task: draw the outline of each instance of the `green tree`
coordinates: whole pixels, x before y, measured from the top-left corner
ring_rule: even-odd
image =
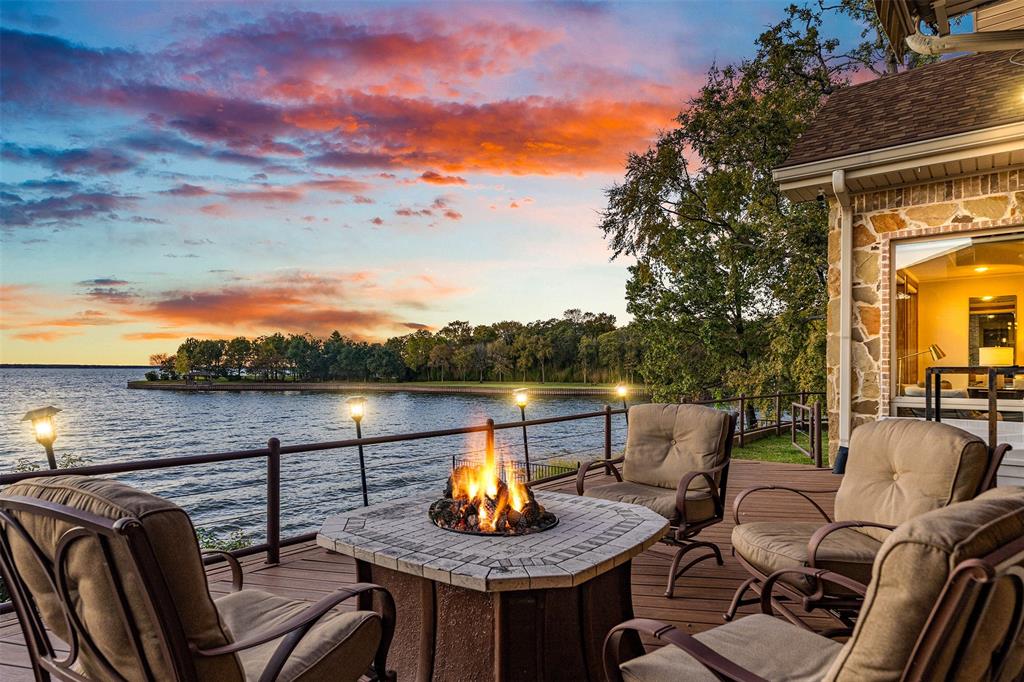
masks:
[[[500,336],[489,345],[488,351],[494,372],[497,374],[499,381],[504,381],[505,376],[511,374],[515,368],[514,357],[511,345],[505,341],[505,339]]]
[[[468,345],[459,347],[454,350],[452,359],[455,370],[459,373],[462,381],[465,381],[469,372],[473,369],[474,361],[474,352],[473,347]]]
[[[555,348],[551,338],[542,334],[538,334],[531,337],[530,347],[535,359],[539,362],[541,370],[541,383],[546,383],[546,364],[549,359],[553,357]]]
[[[598,346],[596,339],[590,335],[585,335],[580,338],[577,350],[577,356],[580,367],[582,371],[583,383],[588,383],[588,377],[589,371],[596,365]]]
[[[429,363],[430,367],[439,370],[440,374],[440,381],[444,383],[445,371],[452,369],[453,351],[452,347],[449,343],[442,341],[434,346],[430,352]]]
[[[241,378],[243,371],[245,370],[252,358],[253,348],[252,343],[245,337],[240,336],[234,338],[227,342],[224,352],[224,364],[234,370],[236,378]]]
[[[616,256],[627,253],[638,258],[627,285],[627,303],[644,350],[638,366],[658,398],[698,397],[725,392],[785,389],[794,384],[794,357],[812,355],[805,364],[825,365],[818,346],[810,343],[826,302],[826,206],[813,203],[791,205],[779,191],[770,171],[782,162],[826,95],[845,84],[859,63],[855,57],[839,51],[838,41],[821,35],[822,14],[793,5],[785,19],[758,37],[755,56],[737,65],[710,69],[705,85],[677,118],[678,126],[661,134],[652,149],[629,157],[624,182],[611,188],[601,226]]]

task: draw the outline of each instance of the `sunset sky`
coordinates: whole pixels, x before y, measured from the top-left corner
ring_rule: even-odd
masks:
[[[463,318],[476,323],[553,317],[572,307],[613,313],[625,322],[626,259],[611,263],[597,225],[604,189],[621,177],[626,152],[642,150],[700,85],[711,62],[727,63],[748,54],[758,32],[781,17],[786,1],[659,4],[450,4],[2,3],[0,65],[2,144],[0,156],[0,362],[138,364],[155,352],[172,351],[186,335],[226,337],[275,331],[329,333],[333,328],[356,338],[379,339]]]

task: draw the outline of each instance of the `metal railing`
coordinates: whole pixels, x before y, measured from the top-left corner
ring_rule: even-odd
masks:
[[[814,461],[816,467],[822,468],[823,462],[822,444],[821,440],[822,432],[822,411],[821,402],[817,401],[810,405],[795,402],[791,403],[791,445]],[[809,440],[808,449],[804,448],[798,441],[798,434],[806,435]]]
[[[264,459],[266,464],[266,541],[231,552],[238,557],[266,552],[266,563],[279,563],[281,546],[308,541],[315,538],[316,532],[303,533],[288,537],[281,537],[281,457],[298,454],[479,433],[486,433],[488,446],[493,446],[495,431],[517,429],[573,421],[599,418],[604,420],[604,459],[612,459],[612,416],[626,413],[625,409],[606,406],[603,410],[577,414],[501,423],[496,423],[490,419],[484,424],[455,428],[296,445],[282,445],[278,438],[270,438],[265,448],[144,460],[125,461],[60,469],[19,472],[0,475],[0,486],[12,484],[25,479],[73,474],[82,475],[108,475],[219,463]],[[531,485],[575,475],[576,469],[556,470],[552,466],[545,476],[531,478]],[[216,557],[206,563],[217,563]],[[543,460],[535,463],[543,468]],[[369,491],[363,486],[364,495]]]
[[[803,392],[783,392],[772,394],[748,396],[744,394],[734,397],[693,401],[692,404],[711,405],[726,405],[734,403],[738,403],[738,416],[736,440],[739,447],[745,447],[747,436],[761,435],[774,430],[775,435],[781,436],[786,422],[783,418],[783,401],[787,398],[799,398],[799,401],[791,404],[805,406],[809,398],[816,397],[824,398],[824,392],[801,391]],[[770,401],[773,407],[773,419],[755,419],[752,426],[748,420],[748,406]],[[790,412],[790,423],[796,420],[795,413]]]
[[[999,399],[1000,388],[997,381],[998,377],[1013,377],[1017,374],[1024,372],[1024,366],[935,366],[926,368],[925,391],[925,420],[942,422],[942,375],[947,374],[983,374],[987,377],[984,387],[987,399],[987,414],[989,446],[994,448],[998,443]]]
[[[232,462],[264,460],[266,473],[263,483],[258,480],[222,488],[224,492],[242,487],[265,486],[265,541],[232,551],[237,557],[266,552],[267,563],[278,563],[281,546],[315,539],[313,532],[282,537],[281,506],[282,457],[300,454],[387,444],[480,433],[487,433],[488,444],[493,444],[495,431],[523,429],[545,425],[592,419],[603,420],[603,457],[611,460],[613,444],[613,416],[626,414],[628,409],[606,406],[602,410],[570,415],[496,423],[490,419],[483,424],[456,428],[283,446],[278,438],[270,438],[264,448],[141,460],[132,460],[82,466],[66,469],[40,470],[0,474],[0,486],[35,477],[45,477],[72,473],[80,475],[111,475]],[[784,398],[799,396],[802,402],[821,393],[803,392],[733,397],[696,401],[695,404],[726,406],[736,404],[739,411],[737,442],[743,448],[748,437],[772,431],[781,436],[784,424],[782,408]],[[577,468],[569,464],[579,452],[571,452],[536,458],[527,465],[517,462],[513,464],[517,477],[523,477],[530,486],[575,475]],[[750,422],[747,417],[748,405],[769,400],[774,406],[774,419]],[[361,491],[365,499],[368,493],[364,467],[360,467]],[[242,517],[217,519],[218,522],[235,521]],[[255,511],[244,514],[245,519],[262,513]],[[431,455],[421,460],[438,461],[438,457]],[[204,495],[208,490],[195,491],[191,496]],[[534,444],[544,440],[533,437]],[[377,468],[393,465],[385,462]],[[321,476],[317,472],[307,477]]]

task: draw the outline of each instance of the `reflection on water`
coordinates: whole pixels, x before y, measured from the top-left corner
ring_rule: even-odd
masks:
[[[355,438],[354,427],[343,406],[347,395],[292,392],[186,393],[126,389],[126,381],[141,378],[141,369],[105,368],[96,369],[0,368],[0,470],[9,472],[20,458],[31,457],[45,467],[44,453],[20,419],[26,411],[51,404],[63,409],[57,420],[56,454],[71,452],[93,464],[262,447],[271,436],[286,445]],[[118,475],[119,479],[175,501],[191,514],[196,524],[225,530],[240,528],[260,539],[265,521],[265,461],[253,460]],[[282,533],[289,534],[317,528],[325,515],[360,505],[357,451],[351,449],[282,456]],[[458,394],[370,393],[363,425],[364,437],[481,424],[489,417],[499,422],[519,419],[519,412],[509,397]],[[484,443],[483,433],[366,447],[370,504],[392,496],[442,488],[453,457],[479,453]],[[601,456],[603,445],[603,418],[541,426],[530,430],[531,462],[558,457],[574,461]],[[535,397],[528,408],[529,419],[592,411],[603,408],[601,397]],[[521,430],[509,430],[495,435],[498,451],[520,459],[522,455]],[[621,417],[614,418],[614,448],[620,450],[626,429]]]

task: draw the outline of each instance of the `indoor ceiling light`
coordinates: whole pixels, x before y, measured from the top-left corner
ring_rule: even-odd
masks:
[[[986,266],[979,266],[974,268],[974,271],[978,273],[983,273],[989,270],[990,269]]]

